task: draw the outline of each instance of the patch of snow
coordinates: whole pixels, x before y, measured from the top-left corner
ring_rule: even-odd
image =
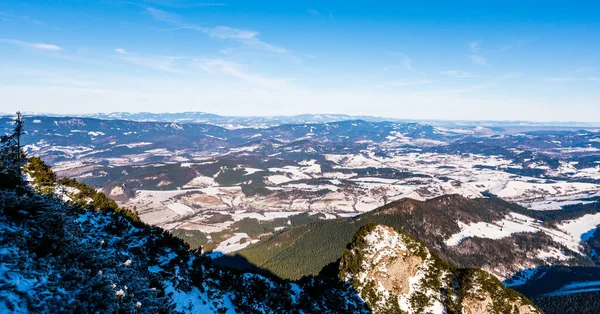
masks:
[[[600,212],[595,214],[591,214],[585,215],[577,219],[564,222],[557,226],[557,227],[573,237],[574,238],[582,241],[586,241],[592,236],[593,232],[597,227],[600,223]]]
[[[216,249],[214,249],[212,253],[206,255],[212,258],[215,258],[240,250],[244,248],[252,243],[251,241],[247,241],[243,243],[239,243],[242,239],[249,238],[246,233],[235,233],[234,236],[220,243]]]
[[[194,212],[194,210],[188,206],[184,204],[178,203],[172,203],[165,206],[167,206],[167,207],[178,215],[180,216],[184,216],[195,213]]]
[[[511,213],[502,220],[488,223],[486,222],[480,222],[468,224],[459,221],[458,223],[461,230],[459,233],[453,235],[445,241],[446,245],[451,246],[457,245],[464,239],[470,237],[474,237],[494,239],[499,239],[510,236],[515,233],[524,232],[536,232],[539,230],[535,226],[534,219],[526,216],[514,213]]]

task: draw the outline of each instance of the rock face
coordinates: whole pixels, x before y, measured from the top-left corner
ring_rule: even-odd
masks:
[[[349,248],[345,251],[340,264],[340,278],[351,284],[374,313],[467,313],[471,314],[490,313],[542,313],[527,298],[504,286],[494,277],[480,269],[458,269],[446,263],[427,249],[424,244],[405,234],[383,225],[369,224],[359,230]]]

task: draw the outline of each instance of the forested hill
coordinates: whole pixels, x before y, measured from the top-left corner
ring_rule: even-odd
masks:
[[[567,248],[558,237],[553,237],[555,230],[555,223],[572,216],[584,215],[589,208],[584,207],[571,211],[538,211],[528,210],[518,205],[495,198],[483,198],[471,199],[456,195],[446,195],[426,201],[419,201],[408,198],[393,202],[374,210],[349,219],[344,218],[318,221],[288,229],[258,243],[241,250],[239,254],[252,263],[269,270],[285,278],[297,279],[303,276],[318,273],[323,266],[336,260],[345,248],[346,244],[360,227],[371,222],[390,226],[402,230],[426,243],[427,247],[447,261],[462,267],[481,267],[501,277],[521,270],[523,266],[532,267],[554,263],[588,266],[593,263],[577,252],[575,247]],[[486,238],[486,234],[460,235],[466,225],[481,225],[482,230],[489,226],[490,232],[504,232],[503,226],[527,222],[528,232],[522,232],[507,230],[505,237]],[[546,259],[537,257],[538,253],[554,250],[561,250],[565,257]],[[309,259],[301,258],[304,256],[314,256]]]

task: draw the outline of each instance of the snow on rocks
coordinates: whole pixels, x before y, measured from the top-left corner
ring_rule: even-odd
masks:
[[[397,312],[398,307],[403,313],[448,313],[447,302],[451,299],[453,304],[462,303],[464,313],[488,313],[477,311],[501,304],[507,308],[518,308],[520,313],[537,313],[536,309],[525,303],[521,297],[511,296],[501,282],[482,270],[473,269],[456,271],[431,254],[424,244],[403,233],[382,225],[363,227],[359,233],[366,232],[362,237],[353,243],[349,251],[344,253],[342,265],[342,274],[346,280],[352,284],[374,313],[383,312]],[[456,287],[464,282],[470,282],[464,288]],[[358,268],[354,268],[357,259],[361,262]],[[456,294],[455,290],[464,291],[464,294]]]

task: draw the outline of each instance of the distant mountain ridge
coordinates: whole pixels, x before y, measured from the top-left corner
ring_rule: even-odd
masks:
[[[125,112],[112,112],[110,113],[70,114],[66,115],[60,114],[32,113],[25,113],[29,115],[57,117],[68,117],[91,118],[106,120],[124,120],[140,122],[155,122],[188,123],[213,124],[229,128],[254,127],[263,128],[286,124],[323,123],[353,120],[362,120],[370,122],[381,122],[385,121],[394,122],[404,122],[408,120],[381,117],[358,115],[336,114],[304,114],[288,116],[225,116],[203,112],[154,113],[148,112],[139,112],[135,113]]]
[[[512,128],[527,129],[532,128],[536,129],[555,128],[571,129],[576,128],[600,128],[600,122],[556,121],[547,122],[525,121],[520,120],[508,121],[482,120],[441,120],[397,118],[381,116],[360,115],[327,113],[317,114],[281,115],[269,116],[229,116],[197,111],[190,111],[186,112],[165,112],[161,113],[149,112],[122,112],[75,114],[61,114],[26,112],[25,114],[31,116],[66,117],[95,118],[105,120],[123,120],[143,122],[203,123],[217,125],[229,128],[256,127],[262,128],[286,124],[325,123],[354,120],[362,120],[370,122],[424,123],[436,126],[456,128],[475,128],[479,127],[496,128]],[[0,113],[0,117],[13,115],[11,113]]]

